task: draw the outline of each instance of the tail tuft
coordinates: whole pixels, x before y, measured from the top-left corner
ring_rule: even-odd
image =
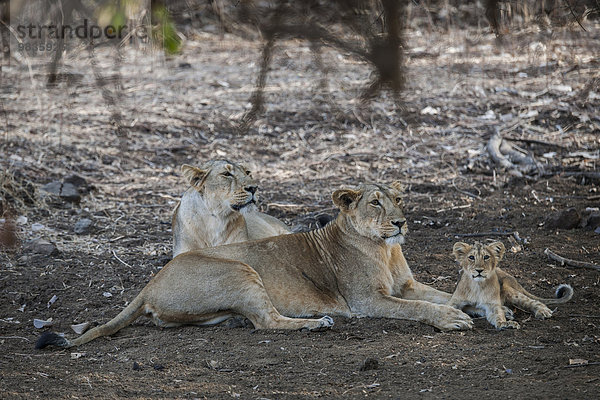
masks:
[[[61,336],[53,332],[45,332],[40,336],[36,342],[35,347],[37,349],[42,349],[49,345],[52,345],[60,347],[69,347],[70,344],[68,340]]]
[[[574,291],[572,287],[570,285],[566,284],[560,284],[556,290],[555,295],[557,299],[561,299],[565,302],[571,299],[573,295]]]

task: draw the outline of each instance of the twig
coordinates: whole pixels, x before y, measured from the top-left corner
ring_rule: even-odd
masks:
[[[565,368],[573,368],[584,367],[589,366],[600,365],[600,362],[589,362],[587,363],[583,364],[567,365],[563,367]]]
[[[115,258],[120,262],[126,266],[130,267],[128,268],[133,268],[132,266],[127,263],[117,256],[116,252],[113,249],[112,252]]]
[[[30,342],[30,340],[24,337],[16,336],[2,336],[0,339],[20,339],[24,340],[28,342]]]
[[[588,32],[582,24],[579,18],[575,13],[569,1],[570,0],[565,0],[570,12],[578,24],[583,30],[583,31]]]
[[[454,179],[453,178],[452,183],[453,187],[459,192],[468,196],[476,199],[481,200],[480,196],[477,195],[460,189],[456,186]]]
[[[510,232],[482,232],[466,234],[454,234],[453,236],[457,237],[468,238],[474,237],[497,236],[509,237],[512,236],[516,241],[526,243],[526,240],[522,239],[517,231],[514,231]]]
[[[587,268],[594,269],[600,272],[600,266],[592,263],[583,262],[570,259],[560,256],[553,252],[547,247],[544,252],[549,258],[560,263],[561,265],[565,265],[578,268]]]
[[[537,144],[547,146],[549,147],[553,147],[566,150],[568,148],[565,146],[561,145],[544,141],[532,139],[509,138],[505,138],[505,140],[511,141],[524,142],[522,143]]]
[[[447,211],[455,210],[459,209],[463,209],[468,208],[472,206],[471,204],[464,204],[466,205],[462,205],[451,207],[452,208],[442,209],[436,210],[436,213],[441,213]]]

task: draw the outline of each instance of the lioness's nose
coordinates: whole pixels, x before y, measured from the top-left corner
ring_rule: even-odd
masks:
[[[401,219],[397,220],[391,221],[391,223],[399,228],[400,228],[406,223],[406,219]]]
[[[245,187],[245,190],[251,193],[251,194],[255,194],[255,193],[257,190],[257,186],[252,185],[254,186],[249,186]]]
[[[479,275],[480,274],[485,270],[481,269],[476,269],[476,271]]]

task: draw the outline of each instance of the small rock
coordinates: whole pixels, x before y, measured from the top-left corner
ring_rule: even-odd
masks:
[[[78,203],[81,199],[80,194],[76,186],[71,183],[63,183],[58,181],[54,181],[42,186],[41,189],[46,192],[57,196],[66,201]]]
[[[27,224],[28,220],[28,218],[26,216],[22,215],[18,217],[17,218],[15,221],[17,225],[23,225]]]
[[[138,362],[134,362],[132,367],[134,371],[138,371],[142,369],[142,368]]]
[[[53,295],[50,300],[49,300],[47,304],[47,308],[50,308],[58,299],[57,295]]]
[[[80,335],[86,331],[89,328],[90,324],[89,322],[83,322],[85,323],[78,324],[74,324],[70,326],[72,330],[76,333]]]
[[[47,319],[49,320],[34,319],[33,322],[33,324],[35,328],[40,329],[45,327],[52,326],[53,324],[52,318]]]
[[[59,254],[59,251],[56,246],[52,243],[46,240],[41,238],[30,240],[26,242],[23,247],[23,251],[26,252],[48,256],[55,256]]]
[[[75,223],[74,228],[74,232],[81,235],[84,234],[89,234],[93,225],[93,221],[87,218],[82,218]]]
[[[379,369],[379,363],[377,359],[370,357],[369,356],[363,363],[360,368],[360,371],[376,370]]]
[[[570,208],[550,215],[546,218],[545,223],[545,227],[548,229],[574,229],[579,225],[581,218],[579,214],[575,208]]]
[[[31,226],[31,231],[33,232],[37,232],[46,228],[45,227],[43,224],[37,223],[33,223]]]
[[[89,187],[87,181],[83,178],[75,174],[73,174],[63,179],[64,184],[65,183],[69,183],[78,188],[79,190],[88,191]]]
[[[600,227],[600,212],[596,211],[592,209],[587,209],[583,214],[581,220],[580,226],[587,229],[594,230]]]
[[[153,367],[155,370],[160,371],[164,370],[166,368],[161,364],[154,364]]]

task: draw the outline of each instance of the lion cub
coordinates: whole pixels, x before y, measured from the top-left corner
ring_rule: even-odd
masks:
[[[556,299],[540,298],[529,293],[518,283],[514,277],[502,270],[497,266],[506,251],[502,242],[497,241],[487,245],[477,242],[473,246],[460,242],[454,244],[453,253],[462,268],[462,273],[456,289],[447,305],[460,309],[468,305],[472,305],[482,310],[490,323],[499,330],[510,328],[519,329],[519,324],[514,321],[506,321],[503,305],[512,305],[532,313],[537,318],[550,318],[553,312],[545,305],[566,303],[573,297],[573,290],[570,285],[562,284],[556,289]]]

